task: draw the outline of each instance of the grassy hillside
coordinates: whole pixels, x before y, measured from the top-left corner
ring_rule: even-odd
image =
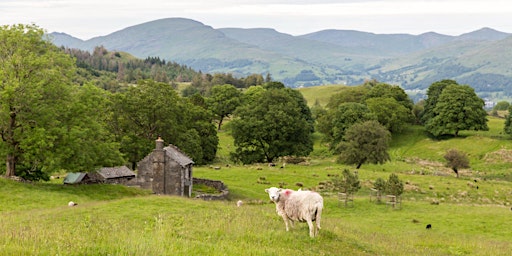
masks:
[[[22,184],[0,178],[0,198],[2,222],[0,229],[0,251],[6,255],[173,255],[426,255],[507,255],[512,248],[507,223],[510,217],[510,208],[504,204],[512,200],[509,182],[479,181],[480,190],[467,186],[474,183],[468,176],[458,179],[448,176],[404,172],[403,165],[395,163],[382,166],[368,166],[359,171],[363,186],[351,207],[340,206],[335,196],[324,191],[325,205],[320,236],[314,240],[308,237],[307,225],[301,223],[287,233],[281,219],[276,215],[274,205],[268,202],[263,188],[286,183],[288,187],[297,188],[296,183],[301,182],[306,187],[313,187],[345,168],[330,161],[312,159],[308,165],[288,165],[283,169],[263,166],[259,171],[256,166],[222,166],[221,170],[214,170],[207,167],[195,167],[195,176],[222,180],[229,186],[232,196],[231,201],[211,202],[168,196],[149,195],[136,189],[113,185],[65,186],[58,184]],[[369,181],[396,171],[407,184],[402,207],[397,209],[370,201],[368,195]],[[66,204],[70,199],[79,202],[78,206],[69,208]],[[235,206],[236,199],[242,199],[245,203],[240,209]],[[430,204],[433,199],[440,201],[439,205]],[[432,230],[425,229],[426,224],[432,224]],[[502,203],[491,201],[499,198]]]
[[[325,106],[328,102],[331,96],[334,94],[341,92],[347,86],[341,85],[325,85],[323,86],[319,86],[302,88],[298,89],[302,94],[307,101],[308,102],[308,106],[313,106],[318,100],[318,102],[321,106]]]
[[[496,100],[508,97],[511,73],[508,67],[510,52],[502,50],[510,48],[511,40],[510,34],[486,28],[458,36],[448,36],[431,32],[419,35],[395,34],[377,34],[346,30],[325,30],[301,36],[293,36],[278,32],[273,29],[248,29],[232,28],[216,29],[197,21],[180,18],[169,18],[151,21],[125,28],[105,36],[96,37],[85,41],[60,33],[52,33],[55,45],[91,50],[96,46],[102,45],[112,51],[124,51],[144,59],[149,56],[156,57],[182,64],[204,73],[231,73],[237,76],[271,73],[272,77],[292,87],[319,85],[330,83],[354,85],[362,83],[366,79],[376,79],[383,82],[400,85],[407,89],[425,88],[434,82],[444,79],[454,79],[473,86],[478,93],[495,93],[484,97]]]
[[[509,138],[502,135],[503,119],[489,118],[490,132],[463,132],[458,139],[434,140],[426,136],[421,127],[413,127],[394,137],[390,151],[393,160],[383,165],[363,165],[358,172],[362,187],[356,195],[354,204],[347,207],[340,205],[335,194],[318,186],[346,168],[353,170],[353,166],[335,164],[334,157],[326,155],[325,145],[320,144],[320,135],[315,134],[315,151],[305,164],[270,167],[264,164],[243,166],[230,163],[228,155],[234,149],[228,123],[219,134],[221,143],[215,169],[208,166],[195,166],[194,177],[222,180],[230,189],[230,201],[206,201],[170,196],[158,196],[142,190],[116,185],[90,185],[64,186],[61,179],[45,183],[21,183],[0,178],[0,251],[3,255],[290,255],[509,255],[512,249],[510,229],[512,194],[511,160],[512,144]],[[324,197],[325,203],[320,234],[316,239],[309,238],[306,224],[301,223],[289,232],[285,231],[284,225],[264,191],[267,187],[280,185],[294,189],[301,187],[318,190]],[[384,203],[370,201],[369,193],[372,182],[379,177],[386,179],[395,172],[404,183],[405,190],[401,207],[394,209]],[[456,178],[452,171],[443,166],[442,154],[449,148],[457,148],[470,154],[472,169],[462,170],[460,178]],[[69,201],[78,202],[76,207],[67,207]],[[240,199],[245,203],[240,209],[235,202]],[[432,229],[424,228],[431,223]]]

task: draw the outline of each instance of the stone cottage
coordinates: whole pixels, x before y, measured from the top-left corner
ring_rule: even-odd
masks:
[[[192,193],[192,186],[193,180],[192,173],[193,161],[176,147],[172,145],[164,147],[164,141],[159,137],[156,141],[156,146],[152,153],[147,156],[137,164],[137,168],[138,172],[137,177],[137,183],[141,188],[150,189],[157,194],[162,194],[184,196],[191,197]]]

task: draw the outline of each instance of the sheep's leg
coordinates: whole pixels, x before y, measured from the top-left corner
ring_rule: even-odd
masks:
[[[316,233],[315,228],[316,228],[313,224],[312,220],[311,219],[307,219],[307,223],[309,227],[309,231],[310,237],[314,237]]]
[[[322,208],[318,208],[316,214],[316,220],[315,220],[317,228],[317,233],[321,228],[321,218]]]
[[[284,223],[285,223],[286,231],[289,231],[289,221],[287,217],[286,216],[282,216]]]

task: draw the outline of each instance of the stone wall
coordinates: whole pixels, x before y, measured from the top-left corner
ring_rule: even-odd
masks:
[[[193,184],[203,184],[207,186],[212,187],[219,191],[219,194],[204,194],[198,195],[194,198],[199,198],[205,200],[226,200],[229,194],[229,191],[226,185],[221,181],[212,180],[196,178],[193,178]]]

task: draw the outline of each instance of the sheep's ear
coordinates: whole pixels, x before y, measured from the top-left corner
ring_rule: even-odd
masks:
[[[280,188],[279,187],[278,192],[281,192],[283,190]]]
[[[265,189],[265,192],[268,193],[269,189]]]

